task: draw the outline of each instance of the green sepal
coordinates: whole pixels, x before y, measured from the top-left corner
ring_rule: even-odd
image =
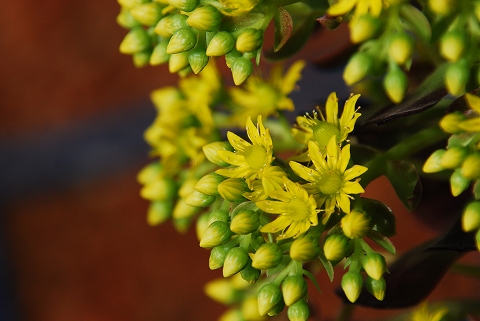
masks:
[[[392,242],[385,236],[378,232],[372,230],[366,235],[386,250],[393,255],[395,255],[396,251],[396,249]]]
[[[274,38],[274,52],[276,52],[282,48],[291,36],[293,28],[293,20],[291,16],[288,11],[283,8],[284,7],[279,6],[275,15],[274,16],[275,29]]]
[[[334,277],[334,271],[332,263],[326,258],[323,251],[320,251],[318,255],[318,257],[323,265],[331,282],[333,281]]]

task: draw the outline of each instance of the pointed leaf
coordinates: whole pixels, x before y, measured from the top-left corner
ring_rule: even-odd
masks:
[[[319,292],[319,293],[323,293],[322,292],[317,280],[313,274],[306,270],[302,270],[302,273],[308,277],[312,282],[315,287]]]
[[[331,263],[325,256],[322,250],[319,254],[318,256],[325,269],[330,280],[332,282],[334,278],[334,271],[333,267]]]
[[[430,39],[432,34],[431,25],[426,17],[423,12],[411,5],[401,5],[401,16],[404,20],[404,25],[405,23],[407,28],[408,28],[421,37],[423,41],[428,42]]]
[[[375,231],[370,231],[367,236],[381,246],[386,250],[393,255],[395,255],[396,251],[395,247],[391,241],[385,236],[380,233]]]
[[[422,185],[417,171],[414,165],[404,161],[392,160],[388,160],[386,165],[386,175],[393,187],[397,195],[406,208],[411,212],[417,206],[420,200],[422,192]]]
[[[281,49],[291,36],[293,28],[293,22],[292,18],[288,12],[282,7],[278,7],[278,10],[274,17],[275,28],[274,45],[274,53]]]
[[[366,198],[361,198],[362,208],[370,217],[373,224],[373,230],[374,230],[388,237],[396,235],[396,219],[394,214],[392,210],[387,205],[380,201],[372,199]]]

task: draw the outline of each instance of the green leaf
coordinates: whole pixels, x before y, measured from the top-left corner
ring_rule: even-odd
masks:
[[[321,293],[323,293],[322,292],[318,283],[318,282],[313,274],[306,270],[302,270],[302,273],[308,277],[312,282],[316,289]]]
[[[331,263],[325,256],[322,250],[321,250],[318,256],[318,257],[323,265],[331,282],[333,281],[334,277],[334,271],[333,267]]]
[[[422,185],[417,171],[414,165],[404,161],[392,160],[388,160],[386,166],[386,175],[393,187],[397,195],[406,208],[410,211],[416,208],[420,200],[422,192]]]
[[[223,18],[220,30],[231,32],[234,32],[242,28],[251,27],[255,24],[261,24],[265,15],[261,13],[255,12],[251,12],[247,14],[242,16],[227,16]]]
[[[423,41],[427,42],[430,40],[432,33],[431,26],[428,20],[425,16],[422,11],[419,10],[411,5],[407,4],[401,6],[401,17],[403,18],[407,28],[414,32],[421,37]]]
[[[374,230],[388,237],[396,235],[396,220],[395,216],[393,212],[387,205],[380,201],[372,199],[366,198],[361,198],[362,209],[367,212],[371,219],[373,226],[373,230]]]
[[[367,236],[386,250],[393,255],[395,255],[396,251],[395,247],[393,244],[387,237],[376,231],[370,231]]]
[[[278,7],[278,11],[274,16],[275,29],[274,42],[274,52],[276,52],[282,48],[291,36],[293,28],[293,22],[292,18],[288,12],[282,7]]]
[[[289,264],[291,261],[290,257],[286,255],[284,255],[280,264],[274,268],[273,268],[266,270],[266,273],[267,277],[278,274],[279,273],[285,269]]]

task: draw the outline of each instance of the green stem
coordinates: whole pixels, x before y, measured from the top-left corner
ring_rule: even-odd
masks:
[[[283,279],[292,273],[294,273],[297,271],[301,271],[302,269],[301,263],[297,261],[293,260],[290,261],[290,262],[285,269],[284,269],[278,274],[274,278],[271,283],[275,284],[279,286]]]

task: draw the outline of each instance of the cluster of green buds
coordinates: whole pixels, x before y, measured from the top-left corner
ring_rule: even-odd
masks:
[[[117,22],[123,27],[130,30],[120,45],[120,53],[132,55],[135,66],[140,67],[147,65],[157,65],[168,63],[169,71],[184,76],[192,72],[199,74],[207,64],[210,58],[225,56],[227,65],[231,70],[236,85],[243,83],[253,71],[252,59],[258,59],[263,43],[263,34],[273,15],[258,13],[262,18],[249,22],[242,18],[258,5],[258,1],[210,1],[188,0],[165,0],[161,1],[143,0],[119,0],[121,11],[117,18]]]
[[[467,93],[464,97],[470,109],[465,112],[456,111],[445,116],[440,120],[440,127],[446,132],[451,134],[446,149],[440,149],[435,151],[426,161],[423,167],[423,171],[429,173],[433,173],[445,170],[449,170],[453,171],[450,177],[450,185],[453,196],[457,196],[464,192],[473,182],[473,197],[476,200],[468,204],[463,214],[463,229],[466,231],[473,231],[478,230],[477,235],[477,244],[480,250],[480,216],[477,203],[480,199],[480,128],[479,123],[480,101],[480,97]]]
[[[477,72],[477,83],[480,83],[480,70],[473,68],[479,61],[478,51],[480,40],[479,5],[478,1],[425,1],[422,12],[408,1],[389,1],[388,5],[382,5],[380,1],[375,4],[371,4],[369,10],[357,10],[349,14],[352,5],[347,5],[348,1],[341,0],[329,9],[328,13],[337,16],[343,16],[349,20],[350,35],[352,43],[361,44],[357,53],[353,54],[346,67],[343,76],[347,85],[352,85],[370,76],[377,77],[382,75],[384,89],[391,102],[398,103],[402,101],[408,88],[408,80],[407,73],[411,68],[413,58],[417,59],[428,60],[435,65],[445,64],[443,71],[444,82],[448,92],[454,95],[462,95],[469,80]],[[426,53],[419,50],[414,58],[415,47],[428,48]],[[433,48],[438,46],[438,50]]]

